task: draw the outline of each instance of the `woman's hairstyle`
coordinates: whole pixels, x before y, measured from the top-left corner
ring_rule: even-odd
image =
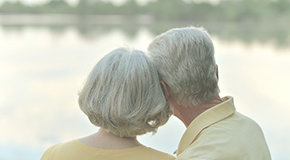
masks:
[[[124,48],[120,48],[111,52],[105,56],[98,62],[89,75],[85,84],[79,95],[79,105],[81,109],[88,117],[93,125],[103,128],[117,136],[122,137],[132,137],[150,132],[155,133],[158,127],[166,123],[171,115],[172,111],[164,96],[160,83],[157,71],[153,63],[142,51],[136,50],[131,50]]]
[[[151,43],[148,48],[148,52],[150,57],[156,66],[160,75],[160,80],[164,81],[169,87],[177,103],[181,104],[185,106],[196,105],[209,101],[219,94],[218,81],[216,74],[216,65],[214,55],[214,46],[208,33],[202,28],[188,27],[186,28],[174,28],[156,37]]]

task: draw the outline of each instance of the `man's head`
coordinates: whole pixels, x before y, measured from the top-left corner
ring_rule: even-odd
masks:
[[[216,66],[214,55],[214,46],[208,33],[202,28],[189,27],[187,28],[178,28],[172,29],[156,37],[151,43],[148,48],[148,52],[151,59],[152,59],[156,66],[160,75],[160,80],[164,82],[169,88],[176,102],[184,106],[195,106],[210,101],[219,94],[218,82]]]

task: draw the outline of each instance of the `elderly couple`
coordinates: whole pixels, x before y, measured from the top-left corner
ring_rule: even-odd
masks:
[[[256,122],[236,111],[232,97],[219,98],[218,71],[214,56],[214,46],[208,33],[203,28],[188,27],[172,29],[156,37],[148,48],[149,59],[142,51],[122,48],[114,50],[101,59],[92,70],[83,88],[79,94],[79,105],[81,109],[88,117],[93,125],[100,127],[99,132],[86,137],[64,143],[57,144],[48,148],[42,156],[40,160],[160,160],[171,160],[175,159],[182,160],[270,160],[271,158],[262,130]],[[187,128],[179,144],[176,158],[170,155],[145,146],[139,143],[135,136],[151,132],[156,132],[157,128],[167,122],[172,113],[182,121]]]

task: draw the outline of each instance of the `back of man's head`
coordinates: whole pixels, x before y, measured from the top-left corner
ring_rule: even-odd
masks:
[[[202,28],[189,27],[185,28],[174,28],[156,37],[151,43],[148,48],[148,52],[151,59],[152,59],[156,66],[160,75],[160,80],[164,81],[169,87],[177,103],[187,106],[193,106],[207,102],[211,100],[219,94],[218,81],[216,74],[216,65],[214,55],[214,46],[208,33]]]

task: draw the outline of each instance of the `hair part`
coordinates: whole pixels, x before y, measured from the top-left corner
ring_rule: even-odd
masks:
[[[211,39],[205,28],[187,27],[185,28],[174,28],[156,37],[151,43],[148,48],[148,52],[150,57],[156,66],[160,75],[160,80],[164,81],[169,87],[177,103],[186,106],[195,106],[209,101],[219,94],[218,80],[216,74],[216,65],[214,55],[214,47]]]
[[[92,124],[96,126],[101,127],[119,137],[132,137],[150,132],[155,133],[158,127],[166,123],[171,115],[172,113],[171,109],[164,96],[160,83],[157,71],[153,63],[142,51],[136,50],[130,50],[126,48],[118,48],[105,56],[98,62],[89,75],[85,84],[79,95],[79,105],[81,109],[88,117]]]

